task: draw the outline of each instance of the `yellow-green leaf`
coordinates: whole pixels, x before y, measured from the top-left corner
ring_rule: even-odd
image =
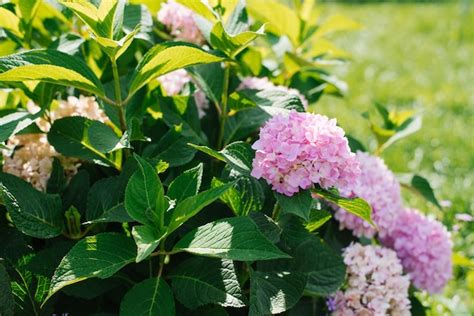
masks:
[[[321,37],[335,32],[356,30],[361,28],[360,24],[342,15],[334,15],[329,18],[319,27],[314,36],[317,37]]]
[[[223,61],[225,58],[205,51],[198,47],[191,44],[180,42],[167,42],[155,46],[147,53],[139,64],[138,64],[130,82],[130,95],[132,95],[151,80],[157,77],[178,69],[200,64],[205,64]]]
[[[20,19],[12,12],[2,7],[0,7],[0,28],[3,28],[9,31],[18,37],[22,39],[23,35],[20,30]]]
[[[99,96],[105,96],[101,82],[87,66],[84,62],[76,57],[54,50],[47,49],[45,50],[33,50],[7,56],[0,58],[0,81],[7,82],[42,81],[67,86],[72,86],[81,90],[88,91]]]

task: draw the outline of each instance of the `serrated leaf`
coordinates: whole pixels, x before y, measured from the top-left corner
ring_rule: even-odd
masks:
[[[57,119],[53,124],[48,134],[48,141],[58,152],[66,156],[70,156],[93,161],[104,165],[114,167],[120,171],[121,167],[114,155],[109,153],[120,146],[120,139],[111,128],[98,121],[90,120],[84,117],[76,116]]]
[[[265,260],[290,257],[275,246],[259,231],[255,223],[249,217],[235,217],[223,219],[201,226],[185,235],[174,247],[174,251],[185,251],[199,255],[227,259],[244,261]]]
[[[195,65],[224,61],[224,58],[218,56],[205,51],[191,44],[178,42],[168,42],[157,45],[150,50],[148,52],[137,66],[130,80],[129,90],[129,94],[132,95],[152,79],[170,72],[179,69]]]
[[[43,50],[33,50],[2,57],[0,59],[0,81],[7,82],[41,81],[66,86],[71,86],[75,88],[93,93],[99,96],[104,96],[105,94],[103,87],[100,81],[82,60],[59,51],[48,49]]]
[[[201,192],[195,196],[191,196],[178,203],[177,205],[172,211],[171,217],[168,226],[168,235],[172,232],[178,228],[183,224],[189,219],[199,213],[202,209],[215,201],[231,187],[233,183],[229,183]]]
[[[187,170],[173,180],[169,186],[167,193],[168,197],[177,201],[178,203],[187,198],[198,194],[201,185],[203,170],[203,164],[201,163],[195,167]]]
[[[276,314],[281,313],[293,307],[300,299],[302,297],[306,282],[306,276],[301,273],[295,272],[268,272],[252,271],[250,277],[250,310],[249,315],[255,316],[257,315]]]
[[[6,173],[0,173],[0,192],[3,200],[12,220],[18,230],[27,235],[38,238],[51,238],[60,235],[63,229],[63,214],[60,196],[46,194],[36,190],[28,183],[21,179]]]
[[[134,155],[135,158],[138,164],[138,169],[131,177],[127,185],[125,193],[125,207],[130,216],[138,222],[152,226],[157,225],[161,228],[163,225],[162,216],[168,207],[168,203],[165,198],[163,186],[154,168],[145,160],[137,155]]]
[[[278,193],[274,193],[275,197],[281,208],[283,214],[290,213],[298,216],[302,218],[306,221],[310,220],[309,219],[310,213],[313,200],[310,190],[302,190],[290,197]]]
[[[55,293],[64,287],[81,281],[93,277],[104,279],[110,277],[126,265],[134,261],[136,256],[136,248],[132,239],[120,234],[114,233],[101,233],[94,236],[89,236],[79,241],[65,256],[57,268],[52,278],[47,300]]]
[[[228,164],[232,168],[244,174],[249,175],[252,169],[252,162],[256,152],[252,149],[250,144],[240,141],[229,144],[225,148],[219,152]]]
[[[302,272],[308,276],[306,287],[306,291],[314,295],[328,295],[335,292],[343,283],[345,278],[345,267],[342,256],[336,253],[328,246],[315,237],[312,237],[298,246],[293,254],[292,270]]]
[[[329,191],[320,188],[316,188],[312,190],[320,197],[324,199],[337,205],[347,211],[359,217],[375,227],[375,223],[372,221],[371,216],[372,210],[370,204],[364,200],[360,198],[345,198],[337,195]]]
[[[233,262],[225,259],[212,259],[200,257],[194,257],[183,262],[174,270],[169,275],[172,279],[172,287],[178,300],[189,309],[194,309],[200,306],[210,304],[217,304],[226,307],[241,307],[245,306],[245,299],[242,293],[237,277]]]
[[[236,182],[233,187],[232,187],[223,194],[220,199],[232,209],[237,216],[246,215],[252,212],[259,212],[263,207],[265,198],[264,191],[258,180],[252,177],[242,176],[231,179]],[[225,183],[215,177],[212,181],[212,187]]]
[[[26,111],[18,111],[4,116],[0,118],[0,142],[3,142],[29,126],[35,122],[41,115],[41,111],[34,114],[32,114]]]
[[[140,262],[146,259],[156,248],[161,240],[164,236],[164,233],[160,233],[158,229],[154,227],[146,225],[139,225],[133,227],[132,231],[132,235],[134,239],[137,246],[137,252],[136,263]]]
[[[273,243],[277,243],[280,239],[280,237],[282,230],[275,221],[261,212],[250,212],[249,216],[255,223],[262,234],[269,240]]]
[[[249,45],[259,36],[264,34],[264,26],[255,32],[250,31],[246,31],[233,35],[228,33],[224,28],[223,24],[219,20],[213,27],[211,31],[210,38],[211,45],[215,48],[220,50],[224,53],[231,58],[233,58],[236,56]]]
[[[147,279],[135,285],[127,292],[122,300],[120,307],[120,316],[148,316],[152,315],[169,316],[175,316],[175,311],[174,298],[171,290],[163,278],[152,278],[151,279]]]
[[[0,263],[0,315],[5,316],[14,316],[14,311],[15,303],[10,285],[10,279],[5,268],[3,264]]]
[[[86,221],[94,221],[98,219],[102,218],[120,203],[120,197],[121,197],[119,185],[120,186],[118,177],[107,177],[109,178],[104,178],[94,183],[89,191],[87,198],[87,204]]]

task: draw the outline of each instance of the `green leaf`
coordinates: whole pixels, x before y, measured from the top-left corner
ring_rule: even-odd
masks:
[[[295,94],[284,91],[275,88],[262,90],[248,89],[239,90],[230,95],[230,106],[235,108],[234,103],[243,103],[248,105],[246,106],[257,106],[270,115],[282,113],[286,113],[290,110],[295,110],[299,112],[304,112],[304,106],[299,96]]]
[[[209,99],[215,103],[219,103],[222,95],[224,79],[224,70],[219,63],[214,63],[212,64],[207,64],[195,66],[187,69],[193,77],[193,81],[206,95]]]
[[[51,286],[49,290],[48,299],[55,293],[64,287],[84,280],[90,278],[96,277],[102,279],[109,278],[126,265],[134,261],[136,257],[136,248],[134,242],[129,238],[123,235],[115,233],[101,233],[94,236],[89,236],[79,241],[65,256],[57,268],[51,280]]]
[[[117,60],[130,46],[136,34],[140,31],[140,27],[136,27],[133,31],[129,33],[119,40],[114,40],[107,38],[101,37],[97,37],[94,39],[101,47],[104,52],[112,59]]]
[[[250,310],[249,315],[255,315],[278,314],[290,309],[299,301],[303,294],[306,282],[306,278],[302,273],[294,272],[268,272],[252,271],[250,277]]]
[[[320,188],[316,188],[312,191],[323,199],[333,203],[337,205],[347,211],[357,216],[366,221],[370,224],[375,227],[375,223],[372,221],[371,216],[372,210],[370,204],[364,200],[360,198],[345,198],[337,195],[329,191]]]
[[[336,253],[327,245],[323,243],[316,237],[312,237],[299,245],[293,254],[292,269],[290,270],[302,272],[308,276],[306,287],[306,292],[316,295],[328,295],[335,292],[343,284],[345,277],[345,266],[341,255]]]
[[[169,186],[167,193],[168,197],[177,201],[178,203],[191,196],[197,195],[201,185],[203,170],[203,164],[201,163],[193,168],[187,170],[173,180]]]
[[[275,0],[267,0],[263,1],[259,0],[248,0],[247,8],[251,15],[253,15],[256,19],[268,24],[267,28],[269,32],[279,35],[286,35],[291,41],[296,48],[298,46],[301,27],[301,22],[296,12],[290,8]]]
[[[0,315],[5,316],[14,316],[14,311],[15,303],[10,285],[10,280],[4,265],[0,263]]]
[[[163,222],[162,218],[168,207],[168,203],[165,198],[163,186],[154,168],[145,160],[137,155],[133,155],[138,164],[138,169],[130,179],[127,185],[125,193],[125,207],[129,215],[138,222],[152,226],[158,225],[159,227],[163,227]]]
[[[232,187],[222,195],[220,199],[232,209],[236,215],[246,215],[252,212],[259,212],[263,207],[265,197],[265,193],[259,182],[255,178],[247,176],[239,176],[235,178],[231,178],[235,183],[233,187]],[[220,185],[224,183],[216,178],[213,178],[212,182],[212,186]]]
[[[305,226],[308,231],[312,232],[319,228],[332,218],[332,217],[331,213],[323,209],[312,209],[310,213],[310,217],[308,221]]]
[[[58,152],[66,156],[70,156],[93,161],[100,164],[114,167],[120,171],[121,166],[113,154],[109,153],[120,146],[120,139],[111,128],[100,122],[87,119],[86,117],[74,116],[56,120],[53,124],[48,134],[48,141]]]
[[[191,44],[178,42],[167,42],[155,46],[144,56],[142,60],[137,66],[130,81],[129,90],[129,94],[132,95],[151,80],[157,77],[175,70],[195,65],[211,63],[223,61],[225,59],[205,51]]]
[[[0,142],[4,142],[10,137],[15,135],[32,124],[40,117],[42,113],[41,111],[34,114],[32,114],[26,111],[19,111],[4,116],[0,118]]]
[[[63,214],[60,196],[46,194],[36,190],[28,183],[21,179],[6,173],[0,173],[0,192],[3,200],[13,222],[19,231],[27,235],[38,238],[51,238],[61,234],[63,227]]]
[[[249,175],[252,169],[252,162],[256,152],[252,149],[250,144],[240,141],[229,144],[225,148],[219,152],[228,164],[232,168],[244,174]]]
[[[35,15],[41,1],[39,0],[18,0],[17,4],[18,12],[19,10],[19,15],[23,21],[25,21],[28,25]]]
[[[201,257],[193,257],[183,262],[174,270],[169,275],[172,279],[172,287],[177,299],[185,306],[190,309],[194,309],[200,306],[210,304],[217,304],[226,307],[241,307],[245,306],[245,299],[242,293],[233,262],[225,259],[212,259]]]
[[[175,316],[175,309],[173,293],[163,278],[149,278],[135,285],[127,292],[122,300],[120,307],[120,316],[148,316],[152,315],[169,316]]]
[[[0,7],[0,28],[2,28],[12,33],[16,36],[20,38],[23,38],[23,33],[20,29],[20,19],[14,13],[7,9],[3,7]]]
[[[250,212],[249,216],[255,223],[264,236],[273,243],[277,243],[280,239],[280,237],[282,230],[275,221],[261,212]]]
[[[161,240],[164,236],[164,233],[160,233],[156,227],[145,225],[140,225],[138,226],[134,226],[132,230],[132,235],[134,239],[137,246],[137,252],[136,263],[140,262],[146,259],[156,248]]]
[[[227,259],[244,261],[265,260],[290,257],[275,246],[259,231],[255,223],[248,217],[235,217],[220,220],[201,226],[185,235],[174,247],[174,251],[186,251],[194,254],[212,257]]]
[[[188,143],[188,145],[218,160],[225,162],[225,159],[223,155],[219,152],[207,146],[203,146],[190,143]]]
[[[177,205],[172,211],[171,218],[168,227],[168,236],[172,232],[178,228],[183,224],[189,219],[197,214],[205,207],[209,205],[219,198],[223,194],[231,187],[233,183],[229,183],[201,192],[195,196],[191,196],[178,203]]]
[[[429,182],[424,178],[418,175],[414,175],[412,179],[411,180],[411,186],[418,192],[428,201],[435,205],[436,206],[440,209],[443,209],[442,208],[435,196],[434,192]]]
[[[120,203],[120,189],[119,187],[120,185],[118,177],[107,177],[109,178],[104,178],[94,183],[89,191],[87,198],[87,204],[86,221],[93,221],[103,217],[113,209]]]
[[[0,81],[7,82],[41,81],[75,88],[93,93],[99,96],[105,96],[103,87],[100,81],[82,60],[59,51],[48,49],[43,50],[33,50],[7,56],[0,58]]]
[[[249,107],[251,108],[245,108],[236,112],[234,115],[229,116],[225,123],[224,140],[225,144],[238,140],[243,139],[253,133],[257,131],[271,116],[271,115],[259,108]]]
[[[395,142],[412,134],[416,132],[421,129],[422,125],[422,119],[420,116],[416,116],[405,121],[401,126],[397,127],[396,132],[393,136],[392,136],[384,143],[383,144],[381,150],[385,149]]]
[[[258,31],[254,32],[250,31],[246,31],[233,35],[228,33],[224,28],[223,24],[219,20],[213,27],[211,31],[210,38],[211,45],[215,48],[220,50],[224,53],[231,58],[233,58],[236,56],[249,45],[259,36],[264,34],[264,27],[262,26]]]
[[[50,194],[57,194],[62,192],[65,188],[67,180],[64,171],[64,169],[61,164],[60,160],[56,157],[54,157],[53,162],[51,174],[47,182],[47,185],[46,192]]]
[[[310,220],[309,219],[311,208],[313,201],[310,190],[303,190],[290,197],[278,193],[274,193],[275,196],[282,210],[282,214],[289,213],[294,214],[302,218],[306,221]]]

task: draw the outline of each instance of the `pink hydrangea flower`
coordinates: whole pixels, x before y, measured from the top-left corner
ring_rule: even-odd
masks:
[[[402,200],[399,183],[392,172],[388,169],[383,160],[379,158],[363,152],[357,152],[356,157],[360,164],[361,173],[356,182],[350,183],[348,186],[340,188],[340,195],[347,197],[352,197],[357,196],[366,200],[372,206],[372,218],[377,226],[379,236],[383,237],[390,231],[395,221],[398,214],[403,208]],[[340,229],[344,228],[352,230],[354,234],[359,237],[364,236],[371,239],[377,231],[370,224],[358,217],[342,209],[336,209],[335,217],[340,223]]]
[[[183,69],[180,69],[158,77],[158,81],[159,81],[163,89],[168,96],[172,96],[177,95],[181,92],[185,85],[191,82],[191,76]],[[198,114],[200,118],[204,117],[206,111],[209,107],[209,102],[205,95],[203,91],[199,89],[194,92],[194,100],[197,106]]]
[[[253,161],[253,169],[251,174],[256,178],[264,178],[278,192],[290,196],[302,189],[307,189],[318,183],[322,188],[337,187],[345,187],[355,180],[359,173],[359,164],[354,154],[350,150],[347,139],[342,128],[338,127],[335,120],[322,115],[292,111],[288,114],[279,114],[267,121],[260,131],[260,137],[251,147],[256,150],[256,155]]]
[[[157,20],[170,29],[171,34],[177,39],[186,41],[197,44],[201,44],[204,42],[204,38],[195,21],[195,15],[193,11],[186,7],[172,0],[169,0],[161,4],[161,7],[157,15]]]
[[[37,134],[29,134],[17,135],[8,139],[7,146],[15,148],[13,153],[5,150],[2,152],[3,158],[3,171],[19,177],[30,183],[37,189],[42,191],[46,191],[47,183],[51,173],[54,157],[59,158],[68,179],[74,175],[81,164],[77,158],[60,156],[48,142],[46,134],[42,133]],[[49,117],[51,121],[69,116],[82,116],[97,120],[104,122],[108,122],[109,120],[94,98],[81,96],[79,98],[71,96],[64,101],[60,101],[49,113]],[[50,127],[50,122],[42,118],[37,121],[37,125],[45,132],[49,131]],[[27,107],[28,111],[32,113],[38,112],[40,108],[32,102],[28,102]]]
[[[348,315],[355,316],[365,315],[370,316],[375,315],[410,316],[410,302],[408,298],[409,280],[408,276],[402,275],[403,269],[401,264],[394,251],[378,246],[369,245],[365,246],[355,243],[346,248],[344,252],[344,262],[347,267],[347,289],[336,292],[330,301],[331,315],[336,316],[344,316]]]
[[[399,215],[393,229],[389,235],[382,239],[382,243],[396,251],[397,255],[400,259],[405,270],[409,275],[413,283],[417,288],[425,290],[431,293],[437,293],[441,291],[452,275],[452,264],[451,260],[452,250],[452,243],[450,239],[450,235],[446,228],[438,221],[428,218],[416,210],[412,209],[407,209]]]
[[[280,85],[276,85],[272,82],[266,77],[258,78],[260,77],[247,77],[242,80],[240,85],[238,86],[237,90],[250,89],[262,90],[269,89],[274,89],[291,94],[298,96],[300,98],[303,105],[306,109],[308,106],[308,100],[296,89]]]

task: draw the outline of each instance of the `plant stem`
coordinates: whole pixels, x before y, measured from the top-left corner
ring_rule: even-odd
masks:
[[[224,140],[224,136],[225,124],[228,114],[227,110],[228,98],[228,94],[230,75],[230,68],[228,64],[226,62],[224,72],[224,77],[223,90],[221,100],[222,109],[220,119],[220,125],[218,138],[217,147],[220,149],[224,147],[225,145]]]
[[[276,202],[273,209],[272,215],[272,219],[276,221],[277,221],[280,215],[281,209],[278,203],[279,202]]]
[[[120,125],[122,132],[126,131],[126,126],[125,113],[123,107],[121,92],[120,81],[116,60],[113,58],[111,58],[112,69],[113,73],[114,82],[115,94],[115,101],[117,105],[119,113]]]

